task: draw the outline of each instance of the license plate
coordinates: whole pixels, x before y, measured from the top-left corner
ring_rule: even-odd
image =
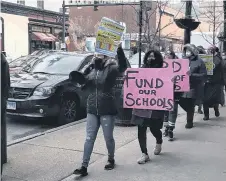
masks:
[[[11,102],[7,101],[7,109],[12,110],[16,110],[16,102]]]

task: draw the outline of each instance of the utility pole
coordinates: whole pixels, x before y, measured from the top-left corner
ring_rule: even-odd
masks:
[[[224,23],[223,36],[223,52],[226,52],[226,1],[223,1],[224,15]]]
[[[186,1],[186,6],[185,15],[185,19],[191,19],[192,17],[191,18],[192,6],[192,0],[188,1]],[[189,27],[185,29],[184,32],[184,44],[189,44],[190,42],[191,30]]]
[[[214,0],[213,5],[213,45],[215,45],[216,31],[216,4],[215,0]]]
[[[140,1],[140,5],[139,16],[139,67],[141,67],[141,58],[142,60],[141,56],[142,44],[142,32],[143,20],[142,22],[143,18],[143,14],[142,11],[143,3],[144,2]]]
[[[62,9],[63,7],[63,26],[62,24],[63,28],[63,33],[62,38],[61,49],[65,50],[66,49],[65,38],[65,27],[66,29],[65,24],[65,19],[66,9],[65,4],[65,0],[63,0]]]

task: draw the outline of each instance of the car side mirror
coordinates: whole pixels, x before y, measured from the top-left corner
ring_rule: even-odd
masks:
[[[85,79],[86,80],[84,75],[80,72],[76,71],[72,71],[69,75],[69,79],[71,82],[78,83],[81,85],[85,83]]]

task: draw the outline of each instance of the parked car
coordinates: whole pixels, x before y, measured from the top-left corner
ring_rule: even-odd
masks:
[[[20,57],[16,59],[9,63],[10,74],[12,74],[10,75],[18,73],[26,66],[32,65],[36,60],[37,60],[41,57],[47,56],[47,55],[51,53],[60,52],[57,50],[48,50],[44,49],[46,50],[39,50],[36,52],[34,52],[30,55]]]
[[[87,91],[81,90],[80,86],[69,81],[69,73],[75,70],[79,71],[83,71],[85,66],[87,66],[91,61],[94,53],[73,53],[60,52],[56,53],[53,53],[43,57],[36,61],[28,73],[18,74],[11,77],[11,85],[8,102],[7,103],[7,114],[12,117],[12,116],[16,117],[21,116],[31,118],[56,117],[56,124],[61,125],[72,122],[79,118],[86,108],[86,103],[89,93],[87,89]],[[116,87],[116,90],[120,89]]]
[[[24,67],[28,65],[34,61],[38,59],[38,57],[36,56],[25,56],[18,58],[9,63],[9,65],[10,75],[19,73]]]

